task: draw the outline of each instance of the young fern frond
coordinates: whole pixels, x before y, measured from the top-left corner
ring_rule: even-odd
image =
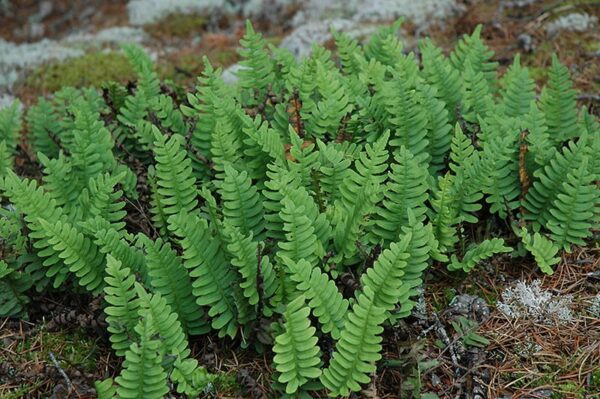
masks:
[[[195,215],[182,214],[170,216],[169,222],[173,227],[174,233],[179,239],[179,243],[183,249],[184,266],[189,270],[189,275],[193,278],[192,291],[199,306],[209,306],[208,316],[212,318],[212,327],[219,331],[219,336],[227,335],[234,337],[237,332],[236,307],[232,295],[231,288],[236,282],[235,276],[232,270],[228,268],[220,243],[216,238],[211,237],[207,222]]]
[[[323,370],[320,380],[333,396],[348,396],[352,391],[356,392],[361,389],[361,385],[370,382],[370,374],[376,370],[375,364],[381,357],[381,343],[382,339],[380,335],[383,331],[381,325],[386,318],[384,309],[375,305],[375,294],[370,286],[365,286],[352,307],[352,311],[348,314],[339,340],[337,341],[329,367]]]
[[[418,221],[423,221],[427,212],[426,201],[428,197],[429,183],[428,185],[429,174],[426,168],[416,160],[412,153],[403,146],[394,156],[397,163],[392,164],[388,182],[385,188],[385,198],[381,206],[377,207],[377,214],[373,228],[373,235],[387,243],[397,241],[402,227],[408,225],[408,212],[412,211]]]
[[[576,92],[572,87],[572,82],[568,68],[560,64],[557,55],[553,54],[548,76],[548,84],[543,90],[540,99],[540,109],[544,113],[548,126],[548,132],[552,141],[556,144],[579,136],[580,132],[577,121],[577,113]]]
[[[567,252],[571,252],[571,245],[585,245],[585,240],[591,233],[591,229],[598,225],[599,215],[597,207],[600,202],[600,190],[594,181],[595,177],[588,171],[588,157],[584,157],[579,167],[571,172],[567,172],[567,176],[551,206],[547,226],[553,239],[559,247],[564,248]]]
[[[223,182],[219,190],[223,201],[222,209],[223,215],[232,226],[239,228],[241,233],[244,235],[252,234],[255,240],[260,241],[264,239],[265,235],[265,229],[264,212],[261,197],[255,186],[253,186],[250,178],[247,172],[236,170],[232,165],[226,164],[224,169],[225,177]]]
[[[167,374],[161,365],[162,357],[160,356],[161,342],[155,338],[156,330],[154,324],[155,324],[150,311],[146,310],[143,314],[142,318],[135,327],[135,331],[140,338],[140,342],[134,342],[125,354],[125,359],[122,372],[115,380],[118,385],[117,392],[117,397],[125,399],[159,399],[164,397],[169,391],[167,384]]]
[[[45,235],[42,250],[39,240],[35,245],[40,249],[39,254],[45,258],[44,262],[44,266],[48,267],[62,263],[72,273],[78,278],[79,284],[93,293],[97,293],[101,291],[103,287],[103,283],[104,265],[105,259],[99,252],[98,247],[88,238],[83,235],[78,229],[66,222],[56,221],[52,223],[40,218],[38,222],[41,228],[40,232]]]
[[[152,288],[156,292],[160,293],[172,310],[177,314],[184,331],[191,335],[199,335],[208,332],[209,327],[204,318],[204,311],[195,301],[192,292],[192,282],[184,267],[181,259],[168,242],[164,242],[159,238],[154,241],[145,236],[140,236],[140,240],[144,247],[146,255],[145,262]]]
[[[123,268],[121,263],[111,256],[109,254],[106,259],[107,263],[105,280],[106,284],[104,288],[105,300],[108,305],[104,310],[108,327],[107,329],[110,334],[109,340],[117,356],[124,356],[127,350],[136,339],[137,335],[134,329],[138,322],[138,316],[139,300],[133,287],[135,282],[135,277],[128,268]]]
[[[0,109],[0,142],[4,141],[11,154],[15,153],[22,125],[22,106],[19,100],[15,100],[8,106]]]
[[[349,304],[348,300],[344,299],[338,290],[333,280],[330,280],[327,274],[321,272],[319,268],[311,265],[305,260],[294,261],[282,255],[283,262],[291,275],[291,279],[296,285],[296,290],[300,292],[309,301],[308,305],[312,310],[314,316],[318,318],[319,322],[324,333],[330,333],[334,339],[339,339],[344,323]]]
[[[182,147],[182,136],[174,135],[169,138],[161,134],[156,136],[153,150],[156,161],[156,178],[158,201],[160,202],[161,210],[168,222],[169,216],[178,214],[182,212],[191,213],[195,211],[198,206],[196,180],[192,172],[191,160],[186,156],[186,152]],[[169,224],[169,229],[173,229]]]
[[[521,241],[528,252],[532,254],[537,264],[544,273],[551,276],[555,271],[551,267],[560,261],[560,257],[556,257],[557,254],[560,248],[549,239],[537,232],[532,235],[528,232],[526,228],[522,228],[520,233]]]
[[[284,331],[275,337],[275,342],[273,348],[275,355],[273,359],[276,369],[280,373],[278,377],[279,382],[286,384],[285,392],[290,395],[296,393],[307,381],[318,378],[321,374],[320,366],[320,351],[317,344],[318,339],[315,335],[316,329],[310,325],[309,315],[310,310],[305,304],[305,299],[302,295],[287,304],[284,314]]]
[[[530,104],[535,98],[535,82],[530,77],[527,69],[520,66],[520,55],[516,54],[513,63],[509,68],[503,77],[501,84],[502,88],[500,94],[502,99],[499,106],[504,114],[509,117],[522,117],[529,111]]]
[[[475,245],[466,252],[461,260],[459,261],[456,255],[452,255],[451,262],[448,266],[448,270],[452,271],[461,270],[468,273],[478,264],[496,254],[503,253],[512,252],[512,248],[506,247],[503,239],[499,238],[493,238],[491,239],[482,241],[482,242]]]

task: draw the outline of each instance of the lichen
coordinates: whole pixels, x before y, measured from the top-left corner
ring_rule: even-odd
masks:
[[[502,294],[502,300],[498,303],[497,308],[507,317],[511,319],[523,319],[546,324],[551,324],[555,322],[562,323],[568,323],[574,318],[570,308],[572,304],[572,295],[565,295],[561,297],[541,288],[541,283],[538,279],[529,284],[523,281],[519,281],[514,287],[507,288]]]
[[[195,13],[204,14],[208,13],[212,10],[217,8],[222,9],[226,7],[225,0],[131,0],[128,4],[128,12],[130,23],[134,25],[143,25],[153,23],[170,14],[177,13]]]
[[[565,30],[583,32],[593,28],[598,23],[598,17],[590,15],[586,13],[569,13],[571,14],[564,15],[552,21],[546,25],[546,30],[549,35],[554,35],[560,31]]]

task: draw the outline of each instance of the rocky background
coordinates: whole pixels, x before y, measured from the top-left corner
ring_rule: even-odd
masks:
[[[202,56],[208,56],[212,63],[224,68],[224,79],[234,83],[238,60],[237,43],[243,32],[244,20],[249,18],[274,46],[288,47],[298,58],[310,54],[312,42],[332,46],[330,27],[363,39],[379,26],[404,16],[402,32],[406,51],[417,51],[418,38],[429,36],[448,52],[463,33],[470,33],[477,24],[484,23],[483,36],[503,69],[518,52],[539,86],[547,79],[544,72],[554,51],[570,69],[581,103],[600,115],[600,1],[513,0],[305,0],[53,0],[0,0],[0,108],[18,97],[25,107],[40,96],[46,96],[64,86],[98,86],[107,81],[127,82],[135,78],[118,44],[129,41],[143,45],[156,61],[161,77],[184,89],[192,89],[202,68]],[[499,257],[463,280],[439,270],[431,272],[419,305],[409,321],[386,333],[397,336],[396,345],[385,348],[386,365],[359,397],[380,398],[411,398],[416,391],[435,393],[441,398],[592,398],[600,392],[600,250],[587,248],[562,260],[553,276],[544,276]],[[114,375],[120,367],[101,332],[103,322],[99,303],[82,298],[38,297],[39,309],[33,309],[29,321],[0,320],[0,398],[40,398],[94,397],[93,381]],[[194,343],[195,354],[211,371],[221,375],[206,397],[267,397],[271,394],[268,359],[249,352],[233,352],[227,344],[210,337]]]

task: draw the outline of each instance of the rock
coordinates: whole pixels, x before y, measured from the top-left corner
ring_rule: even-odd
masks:
[[[238,71],[247,68],[237,63],[230,66],[224,70],[222,74],[222,78],[225,83],[229,85],[232,85],[237,83],[239,79],[237,75]]]
[[[358,26],[354,21],[346,19],[335,19],[333,20],[328,20],[312,22],[303,25],[296,29],[289,35],[282,40],[280,47],[288,49],[299,59],[310,55],[313,43],[322,44],[332,39],[331,27],[338,31],[347,33],[351,36],[356,38],[369,35],[378,28],[372,25]]]
[[[451,316],[451,318],[455,318],[459,316],[464,316],[479,323],[483,322],[489,315],[490,311],[486,302],[483,298],[467,294],[462,294],[454,297],[450,303],[445,313]]]
[[[0,39],[0,86],[11,87],[18,77],[18,70],[27,69],[34,67],[50,60],[61,60],[72,57],[80,56],[84,54],[83,50],[67,47],[55,41],[46,39],[33,43],[16,44]]]
[[[593,28],[598,23],[598,17],[590,15],[586,13],[572,13],[560,17],[546,24],[546,32],[551,36],[552,36],[563,30],[583,32]]]
[[[227,3],[223,0],[130,0],[127,7],[130,23],[134,25],[143,25],[155,22],[172,13],[209,13],[211,10],[227,8]]]
[[[418,26],[427,25],[435,21],[452,15],[462,11],[463,7],[454,0],[381,0],[376,2],[365,0],[333,0],[329,1],[317,0],[305,1],[302,8],[294,17],[293,24],[297,26],[314,21],[339,18],[350,19],[356,22],[378,22],[391,21],[403,16]]]
[[[520,48],[525,51],[525,52],[530,53],[535,49],[535,47],[533,43],[533,39],[529,34],[523,33],[517,37],[519,48]]]

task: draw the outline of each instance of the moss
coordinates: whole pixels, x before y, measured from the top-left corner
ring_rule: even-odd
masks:
[[[36,335],[20,343],[17,347],[16,353],[22,353],[22,362],[48,362],[50,357],[50,353],[54,354],[62,368],[69,369],[73,367],[81,371],[88,372],[94,372],[96,369],[96,363],[97,347],[95,342],[85,331],[79,331],[72,332],[53,332],[41,331]]]
[[[99,86],[105,82],[114,81],[118,81],[123,82],[134,79],[135,75],[127,59],[124,54],[117,52],[106,52],[96,51],[84,55],[80,57],[69,59],[59,63],[55,63],[41,66],[28,75],[24,83],[28,88],[41,93],[57,91],[66,86],[80,87],[91,86]]]
[[[235,374],[218,373],[214,382],[214,386],[216,393],[218,393],[219,397],[241,397],[243,391],[241,387],[238,382]]]
[[[184,38],[202,32],[208,21],[207,16],[195,14],[172,13],[168,15],[159,21],[151,24],[145,25],[144,30],[150,35],[157,38],[168,37],[179,37]]]

